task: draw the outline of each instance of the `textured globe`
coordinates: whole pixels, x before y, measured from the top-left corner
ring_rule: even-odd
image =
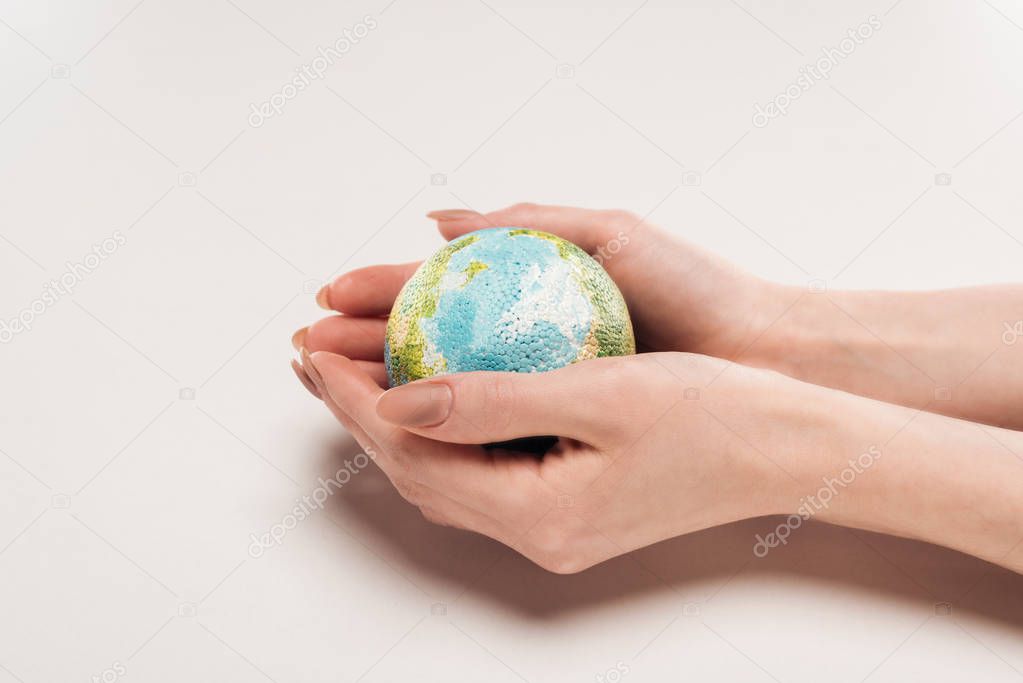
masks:
[[[479,230],[452,241],[422,264],[401,290],[393,307],[386,329],[385,358],[391,386],[441,374],[480,370],[527,372],[545,371],[590,358],[635,353],[633,329],[622,294],[601,266],[577,245],[551,234],[527,229],[504,227]]]

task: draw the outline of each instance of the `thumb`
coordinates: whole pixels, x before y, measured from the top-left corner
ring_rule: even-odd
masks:
[[[594,445],[604,443],[623,429],[620,407],[622,380],[619,364],[601,362],[617,360],[609,358],[585,361],[552,371],[536,373],[494,372],[467,372],[416,381],[385,391],[377,400],[376,411],[380,418],[425,437],[454,443],[483,444],[533,436],[564,436]]]

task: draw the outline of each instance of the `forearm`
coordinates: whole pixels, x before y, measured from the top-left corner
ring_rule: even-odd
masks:
[[[779,288],[770,304],[759,307],[760,320],[749,335],[755,339],[736,360],[773,369],[796,378],[869,397],[962,418],[1017,429],[1023,429],[1023,285],[1004,285],[929,292],[813,292]]]
[[[800,480],[779,488],[781,511],[837,524],[932,542],[1023,572],[1023,434],[884,403],[827,389],[784,384],[785,401],[772,400],[775,424],[779,411],[788,413],[787,430],[775,429],[788,446],[778,450],[782,465]]]

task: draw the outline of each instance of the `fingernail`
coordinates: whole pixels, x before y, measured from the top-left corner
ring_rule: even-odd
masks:
[[[291,366],[296,375],[305,388],[318,399],[323,399],[317,388],[308,376],[306,372],[300,364],[296,360],[292,359],[291,362]]]
[[[321,393],[325,391],[322,377],[311,358],[310,354],[304,346],[300,351],[302,362],[302,367],[317,388]]]
[[[315,298],[317,304],[322,308],[328,310],[332,310],[330,305],[329,296],[329,289],[330,285],[329,283],[319,289]]]
[[[295,332],[292,336],[291,342],[296,351],[300,351],[304,345],[304,343],[309,327],[303,327]]]
[[[462,209],[449,209],[447,210],[439,210],[428,213],[426,217],[439,221],[445,221],[464,220],[476,218],[480,216],[478,212]]]
[[[445,420],[451,411],[452,395],[450,388],[444,383],[418,382],[393,388],[385,392],[378,400],[376,408],[380,417],[394,424],[410,427],[421,427],[437,425]]]

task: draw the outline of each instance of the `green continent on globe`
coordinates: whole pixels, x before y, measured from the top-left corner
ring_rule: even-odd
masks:
[[[546,232],[519,228],[491,228],[470,233],[447,244],[417,269],[398,295],[388,320],[385,345],[385,360],[391,386],[445,373],[479,370],[534,372],[549,370],[589,358],[635,353],[634,335],[626,304],[616,285],[598,263],[575,244]]]

